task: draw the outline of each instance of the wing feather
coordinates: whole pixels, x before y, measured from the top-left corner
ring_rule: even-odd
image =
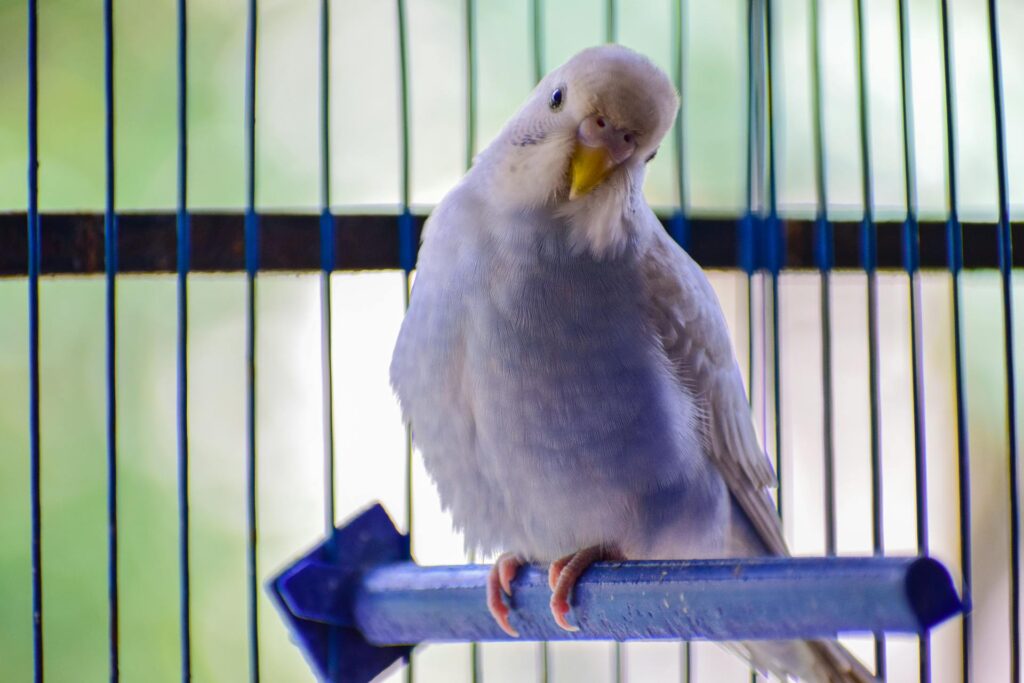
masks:
[[[758,441],[741,377],[732,349],[728,329],[715,293],[702,269],[659,228],[644,264],[650,318],[661,339],[664,350],[682,384],[694,393],[704,419],[704,436],[709,454],[719,469],[731,493],[748,517],[769,553],[781,555],[788,554],[778,516],[768,490],[777,483],[772,465]]]

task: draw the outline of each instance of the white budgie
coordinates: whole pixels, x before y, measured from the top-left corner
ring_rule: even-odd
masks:
[[[621,46],[605,46],[585,50],[548,75],[427,221],[410,305],[390,366],[392,382],[439,494],[470,549],[503,553],[491,573],[486,601],[501,627],[515,636],[503,597],[522,562],[550,563],[553,617],[567,630],[571,588],[588,565],[600,559],[683,559],[787,554],[778,517],[768,492],[775,475],[754,431],[740,374],[716,296],[698,265],[668,237],[642,195],[645,168],[674,119],[679,100],[668,78],[646,58]],[[834,642],[748,642],[736,645],[758,668],[811,681],[874,681],[863,665]]]

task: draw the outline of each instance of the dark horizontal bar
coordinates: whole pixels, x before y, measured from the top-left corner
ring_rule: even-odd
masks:
[[[41,272],[48,275],[102,274],[104,265],[103,220],[102,213],[50,213],[41,215]],[[347,214],[333,216],[337,271],[399,269],[399,215]],[[317,271],[321,267],[319,214],[260,213],[259,268],[263,271]],[[123,213],[118,215],[119,273],[175,273],[177,260],[176,213]],[[192,235],[191,272],[245,272],[244,214],[240,212],[206,213],[190,213]],[[689,253],[705,268],[738,268],[738,217],[689,217]],[[27,275],[27,234],[25,213],[0,213],[0,277]],[[998,268],[997,229],[995,223],[963,223],[963,251],[966,268]],[[786,246],[785,269],[816,269],[813,247],[814,220],[782,220]],[[923,269],[948,269],[947,229],[944,220],[920,222],[920,262]],[[860,269],[859,221],[835,221],[830,224],[834,232],[836,269]],[[903,269],[902,222],[878,222],[878,268]],[[1013,240],[1024,240],[1024,222],[1012,224]],[[1024,267],[1024,249],[1015,251],[1013,267]],[[426,216],[414,216],[417,243]]]

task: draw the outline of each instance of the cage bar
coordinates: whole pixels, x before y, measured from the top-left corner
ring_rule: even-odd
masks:
[[[1010,535],[1010,628],[1011,642],[1010,659],[1012,680],[1020,680],[1020,559],[1019,555],[1020,511],[1018,481],[1018,462],[1016,408],[1012,283],[1012,265],[1013,243],[1010,229],[1008,179],[1002,74],[998,22],[998,3],[994,0],[988,0],[989,45],[991,61],[998,189],[998,207],[999,267],[1001,280],[1006,372],[1006,411],[1009,467]]]
[[[771,10],[772,0],[763,0],[765,42],[764,46],[765,112],[767,127],[767,221],[762,224],[764,257],[763,264],[768,273],[771,291],[771,321],[770,328],[772,355],[772,372],[773,436],[777,483],[776,505],[781,519],[783,507],[782,430],[781,376],[780,370],[779,295],[779,274],[784,265],[783,261],[785,250],[778,213],[776,171],[776,145],[775,106],[772,73],[774,59],[773,50],[773,22]]]
[[[815,183],[816,197],[814,227],[814,259],[819,272],[820,294],[820,330],[822,341],[822,385],[823,467],[825,555],[836,555],[835,474],[833,372],[832,367],[832,335],[831,270],[833,266],[833,237],[829,214],[829,204],[827,182],[827,153],[824,137],[825,124],[822,103],[822,73],[819,0],[810,0],[813,130],[813,146],[815,162]]]
[[[246,408],[246,473],[247,577],[249,672],[251,683],[259,683],[260,673],[258,624],[259,618],[257,594],[258,568],[257,469],[256,413],[256,276],[259,269],[259,218],[255,208],[256,180],[255,160],[256,150],[255,118],[257,75],[257,0],[249,0],[247,7],[244,120],[246,193],[244,221],[244,247],[246,282],[245,306]]]
[[[38,203],[38,0],[28,0],[27,7],[27,147],[28,155],[27,164],[26,263],[28,292],[29,458],[30,481],[31,553],[33,673],[35,683],[42,683],[44,674],[43,661],[42,560],[41,469],[39,340],[39,280],[41,259],[40,220]]]
[[[334,271],[401,270],[398,222],[409,220],[414,252],[410,258],[415,266],[415,248],[426,217],[415,213],[406,218],[391,213],[333,213],[332,227],[335,255]],[[103,274],[103,214],[46,212],[37,214],[40,224],[40,276]],[[315,213],[257,212],[259,231],[258,258],[260,272],[317,272],[322,269],[320,245],[321,216]],[[119,274],[176,274],[176,214],[172,212],[118,212]],[[963,222],[963,238],[950,233],[948,220],[920,220],[920,270],[950,271],[950,259],[959,253],[960,269],[990,269],[998,267],[997,225],[990,222]],[[745,273],[757,257],[753,237],[756,215],[729,216],[699,215],[687,218],[689,253],[703,268],[738,268]],[[190,273],[245,273],[245,212],[188,211],[191,238]],[[817,270],[815,220],[779,217],[785,237],[785,271]],[[0,213],[0,243],[13,245],[10,250],[0,250],[0,278],[27,276],[27,213]],[[859,221],[830,220],[834,237],[833,270],[859,270]],[[879,236],[877,269],[903,272],[902,221],[875,221]],[[1010,224],[1015,238],[1024,239],[1024,221]],[[1018,251],[1013,257],[1013,268],[1024,268],[1024,254]],[[670,231],[672,214],[660,216],[663,226]]]
[[[401,174],[400,179],[401,212],[398,223],[399,259],[403,274],[403,306],[406,311],[409,307],[411,291],[411,273],[414,267],[418,242],[410,209],[411,191],[410,117],[409,72],[407,40],[406,8],[404,0],[396,0],[399,81],[400,137]],[[411,424],[405,423],[405,482],[405,526],[407,534],[412,538],[414,521],[413,506],[413,441]],[[415,680],[414,662],[410,656],[404,671],[404,680],[409,683]]]
[[[673,239],[685,249],[689,248],[687,211],[688,203],[684,128],[687,98],[685,94],[685,76],[687,43],[686,38],[687,24],[686,4],[685,0],[675,0],[673,5],[674,13],[672,25],[673,75],[674,84],[679,97],[679,101],[673,135],[675,147],[675,172],[678,206],[666,227]],[[691,676],[691,647],[689,642],[681,643],[680,678],[681,683],[689,683]]]
[[[544,57],[545,53],[543,42],[544,30],[543,31],[544,21],[544,7],[543,0],[531,0],[531,24],[530,28],[533,72],[534,77],[533,82],[536,83],[540,81],[545,74],[545,61]]]
[[[867,75],[864,9],[864,0],[855,0],[856,66],[858,89],[859,136],[862,173],[861,177],[863,210],[861,229],[862,266],[867,276],[867,298],[869,405],[871,445],[870,449],[872,493],[872,540],[874,553],[881,556],[884,552],[881,449],[879,351],[877,255],[877,229],[874,218],[873,169],[870,141],[870,124]],[[883,680],[886,676],[886,655],[884,634],[875,634],[875,674]]]
[[[921,344],[920,279],[918,269],[919,233],[917,224],[918,214],[913,108],[913,94],[910,61],[910,24],[909,9],[905,0],[898,0],[898,40],[900,52],[901,111],[903,143],[904,185],[906,208],[904,224],[904,258],[908,281],[912,391],[917,551],[920,555],[927,555],[929,549],[927,499],[927,471],[924,414],[923,355]],[[931,646],[929,634],[925,633],[918,637],[919,680],[931,681]]]
[[[336,259],[331,206],[330,143],[330,0],[321,0],[319,19],[319,128],[320,196],[319,247],[321,264],[318,276],[319,285],[321,361],[320,365],[323,456],[323,508],[325,532],[329,535],[336,522],[334,410],[333,393],[333,331],[331,274],[334,270]],[[336,676],[341,661],[333,637],[328,647],[326,667],[328,676]],[[328,546],[328,554],[333,553],[333,547]]]
[[[963,265],[963,232],[959,216],[956,140],[957,133],[951,34],[947,0],[940,0],[940,12],[942,41],[946,142],[945,146],[946,186],[948,209],[946,228],[952,304],[957,447],[958,511],[960,550],[961,593],[965,602],[969,604],[971,599],[972,556],[970,473],[970,454],[964,360],[962,349],[960,275]],[[967,610],[962,616],[961,647],[961,677],[963,681],[970,681],[972,616]]]
[[[191,235],[187,196],[188,150],[187,123],[187,0],[177,0],[177,125],[177,212],[176,216],[177,258],[176,285],[177,289],[176,368],[177,377],[176,412],[179,557],[179,609],[181,649],[181,678],[184,683],[191,681],[191,642],[189,484],[188,387],[188,276],[191,252]]]
[[[117,514],[117,440],[116,417],[116,279],[118,267],[118,228],[115,210],[114,101],[114,63],[113,0],[103,0],[104,65],[105,197],[104,224],[105,322],[105,379],[106,401],[108,567],[108,626],[110,681],[114,683],[119,680],[119,604]]]

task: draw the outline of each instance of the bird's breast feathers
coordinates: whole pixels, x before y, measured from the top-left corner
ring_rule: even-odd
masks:
[[[488,233],[443,210],[432,220],[422,252],[413,298],[395,353],[392,379],[425,461],[455,522],[466,531],[468,543],[491,548],[525,545],[538,554],[600,542],[602,536],[629,533],[623,526],[638,523],[627,514],[639,495],[678,484],[705,471],[697,406],[688,388],[679,381],[647,314],[640,247],[608,261],[573,252],[566,232],[560,241],[553,225],[543,237],[497,248]],[[497,227],[507,234],[529,234],[524,226],[513,224]],[[566,529],[551,529],[553,519],[565,519]]]

